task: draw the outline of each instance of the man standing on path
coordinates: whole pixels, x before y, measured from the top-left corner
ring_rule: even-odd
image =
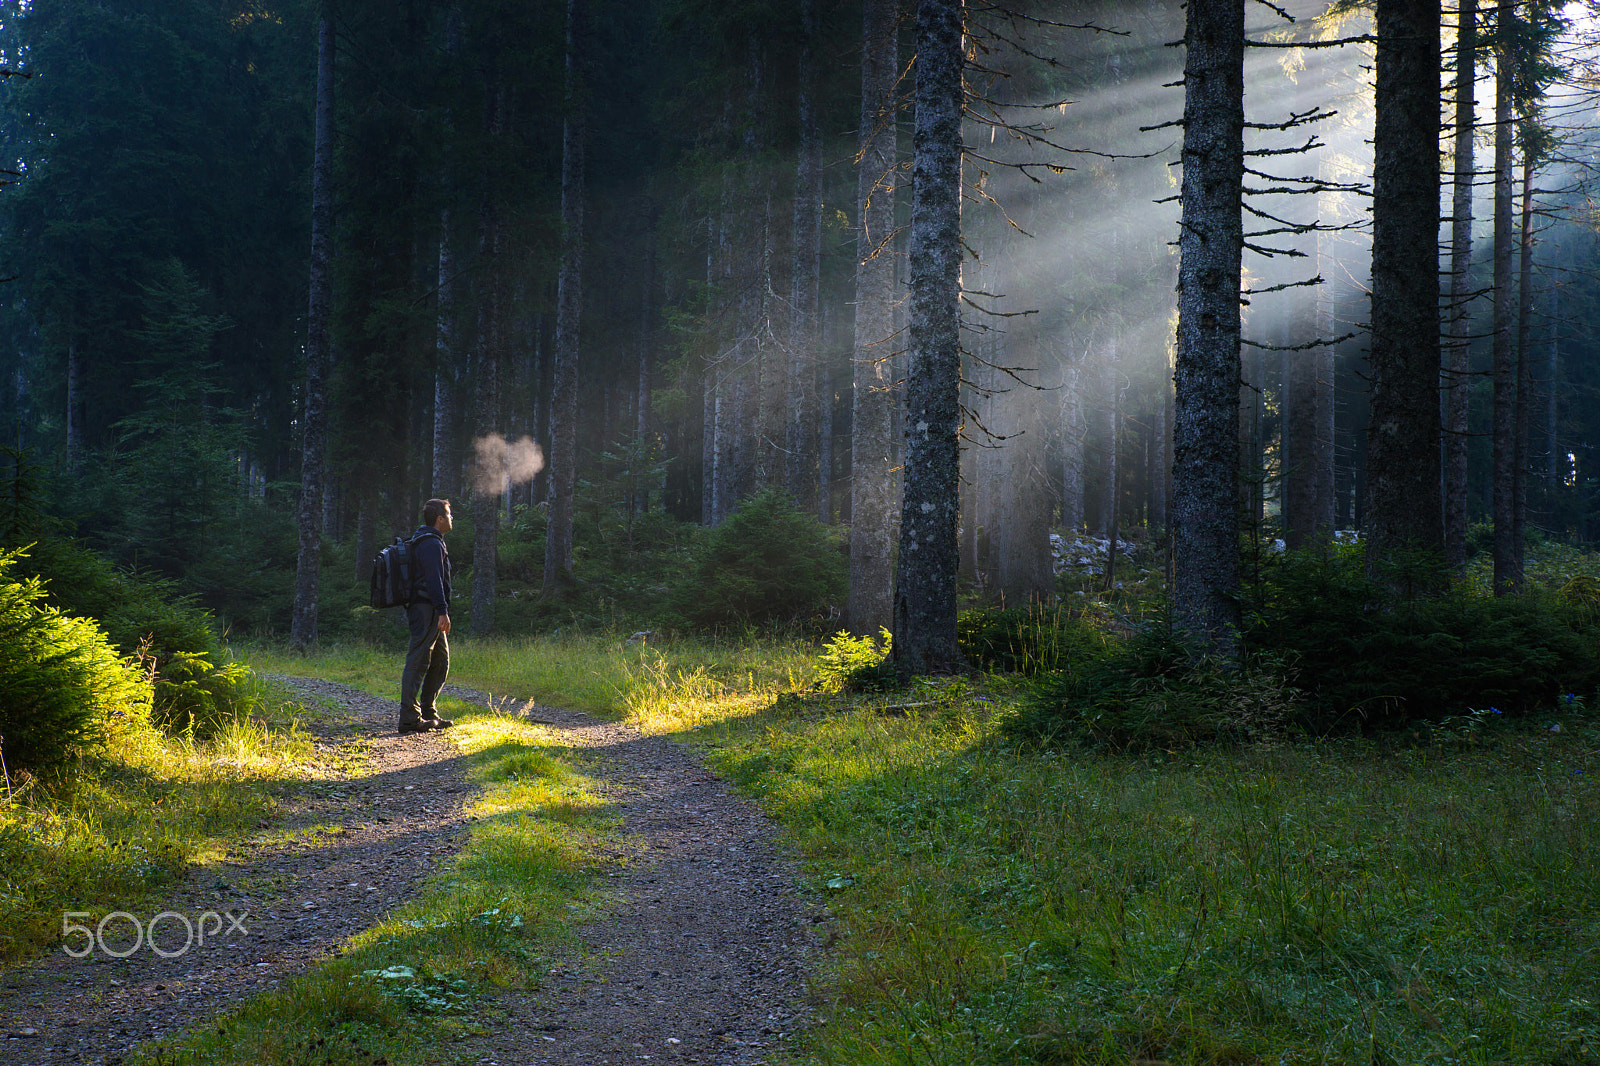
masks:
[[[448,612],[451,587],[451,567],[443,535],[453,529],[450,501],[431,498],[423,507],[423,524],[410,539],[415,591],[406,609],[410,633],[409,648],[402,677],[399,733],[404,734],[451,727],[455,722],[439,718],[434,702],[449,672],[448,634],[451,624]]]

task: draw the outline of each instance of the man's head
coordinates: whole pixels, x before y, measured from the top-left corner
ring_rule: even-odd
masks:
[[[430,499],[425,503],[422,516],[424,525],[432,526],[441,533],[449,533],[452,527],[451,503],[444,499]]]

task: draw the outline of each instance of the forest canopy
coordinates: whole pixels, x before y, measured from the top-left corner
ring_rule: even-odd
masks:
[[[453,548],[468,580],[472,632],[539,627],[577,611],[593,623],[720,625],[683,606],[710,531],[771,489],[835,535],[818,599],[787,613],[834,615],[860,636],[889,625],[904,485],[918,473],[906,396],[917,380],[915,199],[923,164],[917,39],[932,8],[956,11],[961,21],[959,277],[959,488],[952,502],[962,596],[1014,603],[1060,594],[1062,534],[1162,556],[1187,497],[1181,234],[1199,232],[1183,183],[1197,139],[1197,28],[1181,4],[1159,0],[939,4],[849,0],[536,0],[109,0],[94,4],[0,3],[0,128],[12,184],[0,190],[0,380],[9,446],[45,471],[37,509],[114,562],[172,581],[238,632],[313,640],[382,630],[360,607],[360,583],[375,549],[437,495],[462,500]],[[1519,589],[1528,539],[1593,544],[1597,458],[1595,13],[1579,2],[1337,3],[1242,4],[1240,140],[1239,332],[1220,357],[1237,461],[1226,489],[1245,545],[1388,534],[1373,501],[1393,471],[1381,448],[1394,346],[1432,391],[1441,421],[1412,453],[1438,483],[1442,563],[1459,575],[1469,553],[1493,554],[1495,592]],[[1418,12],[1437,38],[1410,87],[1436,115],[1442,167],[1420,194],[1441,207],[1437,233],[1402,242],[1440,275],[1419,290],[1429,325],[1388,337],[1383,123],[1400,114],[1384,34]],[[1437,335],[1440,355],[1412,359],[1420,335]],[[17,524],[7,547],[39,539]]]

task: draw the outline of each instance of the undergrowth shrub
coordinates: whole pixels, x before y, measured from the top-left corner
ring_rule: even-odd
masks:
[[[143,651],[164,663],[174,652],[212,652],[218,643],[211,616],[171,582],[147,573],[124,571],[97,554],[67,539],[47,538],[30,547],[22,571],[44,578],[48,602],[70,615],[96,619],[124,656]]]
[[[893,637],[886,628],[880,627],[881,647],[872,636],[856,637],[847,631],[840,631],[824,645],[817,661],[817,678],[822,687],[849,692],[877,691],[893,686],[896,680],[891,658]]]
[[[718,627],[813,619],[826,614],[847,588],[846,562],[834,532],[797,508],[792,499],[780,490],[768,489],[744,501],[723,524],[709,533],[696,552],[694,563],[672,593],[673,612],[697,627]]]
[[[168,732],[194,737],[212,737],[229,722],[246,717],[259,707],[262,698],[260,682],[246,666],[232,661],[212,662],[208,653],[176,652],[153,673],[154,695],[152,719]]]
[[[997,609],[972,609],[960,612],[957,621],[958,644],[969,662],[978,669],[997,672],[1032,674],[1062,669],[1079,658],[1098,654],[1106,638],[1102,627],[1089,617],[1069,614],[1065,608],[1036,602],[1025,607]]]
[[[137,660],[154,685],[150,719],[167,730],[193,735],[209,735],[221,722],[250,712],[259,701],[258,689],[246,666],[230,662],[217,636],[211,616],[168,580],[121,570],[93,552],[65,539],[44,539],[19,558],[19,569],[39,579],[43,603],[65,614],[95,620],[120,656]]]
[[[67,616],[59,608],[46,604],[42,580],[14,575],[18,552],[0,552],[0,750],[9,771],[57,769],[120,734],[148,725],[152,688],[144,672],[123,659],[92,620]]]
[[[1064,669],[1042,674],[1004,727],[1009,734],[1030,742],[1116,750],[1172,749],[1210,742],[1259,741],[1279,736],[1295,714],[1298,694],[1289,684],[1282,663],[1263,657],[1242,667],[1192,653],[1167,628],[1148,625],[1127,638],[1109,640],[1095,653],[1082,655]]]
[[[1293,665],[1296,685],[1307,693],[1304,724],[1317,731],[1357,727],[1390,727],[1493,707],[1512,716],[1551,706],[1563,692],[1591,693],[1600,677],[1600,628],[1580,589],[1568,597],[1533,590],[1520,597],[1491,598],[1459,589],[1443,595],[1397,599],[1365,576],[1360,547],[1329,546],[1287,553],[1267,567],[1246,602],[1245,637],[1252,654],[1267,653]]]

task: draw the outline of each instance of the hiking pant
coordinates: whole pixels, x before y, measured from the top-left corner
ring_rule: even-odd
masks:
[[[433,604],[425,602],[406,606],[410,635],[410,641],[401,683],[401,725],[416,722],[419,718],[436,716],[435,699],[449,672],[449,649],[447,635],[439,630],[439,617]]]

